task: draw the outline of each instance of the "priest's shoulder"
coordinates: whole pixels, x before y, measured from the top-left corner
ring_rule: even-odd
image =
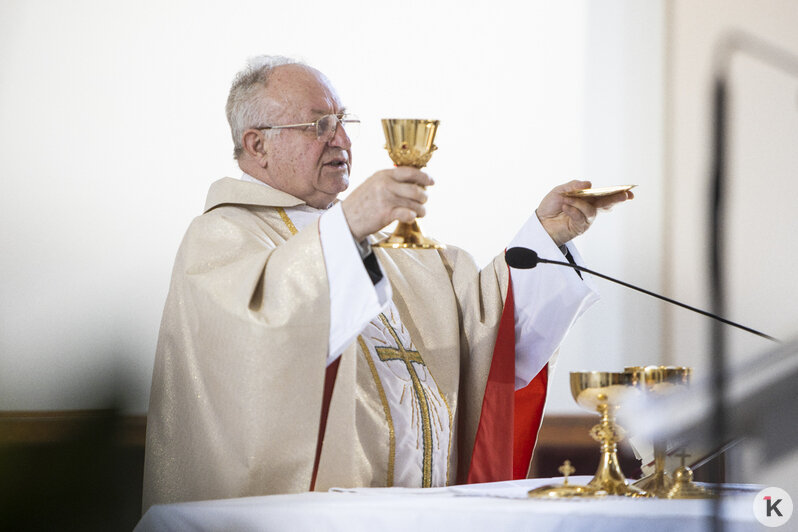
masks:
[[[233,205],[255,207],[293,207],[304,203],[303,201],[289,194],[262,184],[226,177],[211,184],[207,197],[204,212],[206,213],[225,205]]]

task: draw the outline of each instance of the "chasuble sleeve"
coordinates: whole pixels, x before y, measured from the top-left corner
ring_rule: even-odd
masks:
[[[590,277],[583,279],[569,268],[543,264],[535,268],[524,270],[512,270],[512,285],[515,308],[516,361],[515,389],[520,389],[526,386],[538,373],[558,350],[567,333],[577,320],[599,297]],[[521,228],[507,248],[519,246],[535,250],[543,257],[561,261],[562,253],[541,224],[534,213]],[[573,243],[569,241],[567,246],[580,265],[582,259]]]
[[[329,313],[329,292],[317,222],[285,241],[275,228],[281,222],[268,219],[268,209],[221,206],[194,220],[187,233],[177,255],[158,342],[148,417],[143,509],[158,503],[304,491],[309,489],[319,426],[328,345]]]
[[[369,249],[370,255],[382,277],[376,283],[372,281],[358,246],[355,242],[345,217],[340,202],[319,217],[320,236],[330,287],[330,332],[328,364],[338,358],[346,347],[350,345],[370,321],[386,308],[392,296],[391,284],[382,274],[379,264]]]

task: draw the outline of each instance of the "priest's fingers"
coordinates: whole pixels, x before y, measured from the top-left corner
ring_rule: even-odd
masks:
[[[389,186],[391,192],[398,198],[410,200],[419,204],[425,204],[428,198],[428,195],[424,188],[414,183],[391,183]]]
[[[426,213],[423,205],[427,196],[422,186],[433,183],[429,176],[415,168],[401,167],[377,172],[354,190],[342,202],[343,212],[355,240],[360,241],[368,235],[381,229],[395,220],[410,222],[417,216],[422,216]]]
[[[592,184],[590,181],[578,180],[573,180],[569,182],[558,186],[553,190],[559,193],[564,193],[588,188],[592,188]]]
[[[571,191],[591,187],[590,182],[575,180],[556,187],[544,197],[536,211],[536,215],[544,228],[557,245],[562,245],[586,231],[596,216],[597,210],[591,203],[583,199],[565,196],[564,193]]]
[[[569,197],[564,197],[562,210],[576,223],[586,223],[588,227],[594,220],[598,212],[598,210],[593,203],[585,199]]]
[[[424,216],[409,208],[405,207],[397,207],[393,209],[392,214],[393,219],[397,220],[404,223],[412,223],[417,217]]]
[[[422,217],[426,215],[426,210],[423,204],[404,198],[394,198],[394,205],[392,209],[390,222],[397,220],[407,223],[411,223],[415,217]],[[396,212],[412,211],[415,214],[409,219],[406,217],[399,217]]]
[[[571,191],[592,187],[591,183],[588,181],[573,180],[565,184],[557,186],[548,193],[542,200],[536,212],[540,218],[546,218],[558,216],[562,211],[562,207],[565,197],[563,194]]]
[[[391,177],[396,181],[407,183],[414,183],[421,186],[429,186],[434,185],[434,180],[426,173],[416,168],[412,167],[400,166],[391,170]]]
[[[633,192],[629,191],[623,191],[609,196],[599,197],[592,200],[591,203],[598,209],[604,211],[608,211],[617,204],[634,198]]]

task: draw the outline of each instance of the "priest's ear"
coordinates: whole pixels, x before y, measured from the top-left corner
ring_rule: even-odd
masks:
[[[267,140],[265,131],[254,129],[247,129],[242,136],[242,147],[244,152],[261,167],[265,169],[267,162]]]

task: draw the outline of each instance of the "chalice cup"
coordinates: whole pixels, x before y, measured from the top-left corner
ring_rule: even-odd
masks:
[[[417,119],[382,119],[382,125],[386,140],[385,148],[396,166],[411,166],[417,168],[424,168],[437,148],[434,144],[434,140],[439,124],[439,120]],[[425,237],[422,233],[418,223],[415,219],[412,223],[398,222],[394,231],[390,236],[373,245],[378,247],[423,249],[443,249],[443,245],[432,239]]]
[[[650,495],[640,488],[628,485],[619,465],[617,454],[617,443],[624,439],[625,432],[615,421],[617,409],[629,396],[640,392],[635,386],[635,375],[623,372],[571,372],[570,377],[572,395],[581,408],[598,413],[601,421],[591,429],[590,434],[592,438],[601,444],[601,455],[596,474],[587,485],[612,495],[620,495],[634,497],[649,497]]]
[[[691,368],[674,366],[641,366],[625,367],[624,372],[632,375],[639,388],[645,393],[660,396],[678,392],[689,384],[692,371]],[[668,493],[674,488],[674,480],[665,470],[667,442],[660,438],[653,441],[655,472],[637,481],[633,485],[659,498],[668,498]]]

